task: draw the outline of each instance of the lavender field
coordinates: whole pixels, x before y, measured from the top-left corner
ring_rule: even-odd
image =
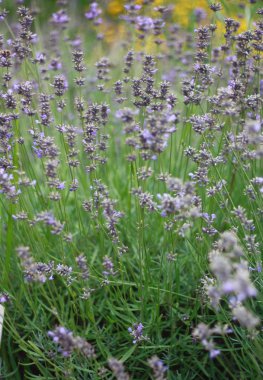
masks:
[[[98,379],[137,380],[261,380],[263,376],[263,283],[262,268],[263,204],[262,65],[263,3],[259,0],[227,0],[219,2],[200,0],[83,1],[79,0],[2,0],[0,6],[0,314],[0,380]]]

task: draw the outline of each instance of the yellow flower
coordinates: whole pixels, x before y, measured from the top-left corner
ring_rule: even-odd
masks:
[[[185,27],[189,25],[190,19],[191,16],[195,8],[203,8],[203,9],[208,11],[209,7],[207,0],[194,0],[190,1],[182,0],[178,0],[174,2],[175,7],[174,8],[174,14],[176,21]]]
[[[118,15],[124,11],[124,9],[122,1],[114,0],[112,1],[110,1],[107,7],[107,11],[110,15],[114,16]]]
[[[207,13],[207,18],[203,23],[209,23],[215,15],[209,8],[209,1],[207,0],[155,0],[148,9],[150,12],[149,16],[156,16],[156,12],[152,10],[156,6],[172,4],[174,6],[173,15],[174,21],[181,25],[184,28],[188,27],[193,20],[192,16],[195,9],[198,8],[203,8]],[[239,33],[244,32],[248,27],[246,18],[237,18],[239,0],[231,0],[231,3],[226,2],[226,8],[220,12],[220,19],[214,20],[217,25],[217,29],[216,33],[218,36],[223,34],[225,29],[223,19],[226,17],[231,17],[238,20],[240,23]],[[124,0],[109,0],[106,10],[113,17],[125,12],[124,7]],[[114,41],[119,37],[113,26],[108,30],[105,31],[107,41]],[[152,50],[154,45],[152,39],[147,38],[146,45],[148,50]],[[142,4],[144,0],[136,0],[135,3]],[[117,30],[119,27],[116,27]]]
[[[112,43],[122,39],[125,34],[125,32],[126,30],[124,25],[122,24],[108,23],[103,23],[100,28],[100,31],[103,33],[105,41],[108,43]]]

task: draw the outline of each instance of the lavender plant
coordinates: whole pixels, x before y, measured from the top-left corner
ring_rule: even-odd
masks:
[[[175,22],[180,12],[180,1],[128,0],[121,6],[118,1],[86,2],[81,13],[81,1],[58,0],[49,7],[47,1],[2,1],[0,6],[0,258],[1,268],[0,301],[5,310],[1,348],[0,377],[4,379],[197,379],[261,379],[263,370],[262,349],[262,195],[263,191],[262,80],[262,9],[257,1],[210,2],[200,1],[189,16],[189,29]],[[119,9],[112,17],[111,9]]]

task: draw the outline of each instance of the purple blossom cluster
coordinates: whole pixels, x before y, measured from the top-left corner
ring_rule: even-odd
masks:
[[[85,357],[89,359],[95,358],[95,351],[92,345],[84,339],[78,336],[74,336],[72,331],[69,330],[62,326],[58,326],[52,331],[48,331],[48,335],[53,341],[53,342],[59,346],[58,350],[64,357],[68,357],[72,355],[73,351],[77,351],[81,353]]]
[[[111,370],[115,376],[117,380],[128,380],[130,379],[129,375],[125,372],[125,369],[121,361],[118,360],[114,358],[110,358],[108,361],[108,364]]]
[[[234,319],[238,321],[241,325],[249,329],[255,328],[259,323],[259,319],[252,314],[244,305],[244,302],[248,299],[257,296],[257,291],[250,278],[250,273],[247,262],[244,258],[244,254],[238,242],[236,235],[231,231],[227,231],[222,234],[220,238],[215,244],[215,249],[209,254],[210,268],[215,277],[215,281],[208,283],[206,287],[206,291],[212,305],[215,309],[219,309],[219,307],[221,300],[226,299],[232,312]]]
[[[226,325],[223,326],[217,325],[216,326],[211,328],[205,324],[201,323],[194,329],[193,334],[194,339],[196,339],[200,340],[205,349],[209,352],[209,355],[211,359],[213,359],[218,356],[221,352],[220,349],[216,348],[215,343],[213,337],[213,335],[219,335],[224,336],[224,335],[232,333],[232,330]]]
[[[91,2],[88,12],[85,13],[85,17],[89,20],[93,20],[94,25],[97,25],[101,23],[102,21],[103,20],[99,17],[102,12],[101,8],[99,7],[98,3],[94,2],[92,4]]]
[[[144,327],[142,323],[140,322],[138,323],[134,323],[133,326],[128,328],[128,332],[129,332],[133,339],[133,344],[135,344],[141,341],[147,340],[148,339],[147,337],[143,335],[143,331]]]
[[[166,377],[166,373],[168,369],[168,367],[164,365],[163,361],[156,355],[155,355],[148,359],[148,363],[150,367],[151,367],[153,371],[153,375],[155,380],[164,380],[168,377]]]

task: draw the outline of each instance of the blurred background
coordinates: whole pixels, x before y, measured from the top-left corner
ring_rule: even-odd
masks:
[[[205,0],[155,0],[152,2],[153,6],[164,5],[174,5],[173,13],[174,21],[187,28],[191,28],[194,20],[197,15],[201,15],[205,23],[206,13],[211,14],[209,11],[209,4],[213,1]],[[44,22],[49,19],[52,14],[62,6],[65,1],[47,0],[2,0],[1,7],[9,11],[10,15],[15,12],[18,3],[35,9],[35,11],[39,12],[39,18],[40,22]],[[227,17],[233,17],[238,18],[241,25],[241,29],[245,30],[248,23],[251,18],[251,12],[253,12],[257,6],[260,7],[261,0],[222,0],[220,1],[223,6],[224,15]],[[125,10],[124,8],[125,0],[98,0],[97,2],[104,11],[104,18],[109,21],[118,22],[118,16],[122,14]],[[89,6],[93,1],[87,0],[68,0],[67,3],[71,14],[82,16],[88,10]],[[136,3],[141,4],[145,1],[143,0],[137,0]]]

